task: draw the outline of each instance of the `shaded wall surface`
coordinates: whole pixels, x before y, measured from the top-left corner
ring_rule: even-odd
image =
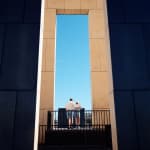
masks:
[[[33,150],[34,126],[36,88],[37,73],[38,51],[39,42],[40,14],[41,4],[40,0],[0,0],[0,149],[5,150]]]
[[[150,149],[150,86],[150,0],[108,0],[108,7],[109,23],[110,33],[111,51],[112,59],[113,77],[115,97],[116,114],[118,135],[119,150],[146,150]]]

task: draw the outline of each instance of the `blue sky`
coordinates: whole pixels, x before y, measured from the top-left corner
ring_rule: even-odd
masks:
[[[86,15],[58,15],[57,18],[57,30],[56,51],[56,65],[55,86],[55,109],[59,108],[60,107],[64,107],[67,102],[69,98],[73,98],[75,101],[79,101],[81,104],[81,106],[87,109],[91,109],[91,89],[90,84],[91,86],[90,73],[90,62],[88,34],[88,16]]]

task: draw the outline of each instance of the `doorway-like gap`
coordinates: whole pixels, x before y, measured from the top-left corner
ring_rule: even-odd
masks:
[[[54,107],[56,111],[59,108],[65,107],[65,105],[69,98],[73,98],[74,101],[79,101],[80,103],[83,108],[91,110],[91,87],[90,66],[90,52],[89,47],[88,20],[88,15],[57,15],[56,46],[56,63],[55,84],[55,102]]]

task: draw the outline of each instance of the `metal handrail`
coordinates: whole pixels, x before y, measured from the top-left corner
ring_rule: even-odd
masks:
[[[85,130],[83,131],[92,130],[97,130],[103,134],[107,134],[106,133],[109,127],[109,131],[111,127],[110,128],[111,123],[110,118],[110,111],[109,109],[93,110],[89,110],[81,109],[80,112],[80,122],[79,126],[76,126],[75,123],[73,124],[71,129],[69,129],[70,131],[73,130]],[[45,133],[46,133],[52,130],[56,130],[61,131],[68,130],[67,111],[64,109],[60,109],[57,111],[53,111],[46,109],[42,109],[40,113],[41,115],[40,121],[41,120],[39,127],[39,144],[41,144],[45,142]],[[75,119],[73,115],[73,122],[74,120]]]

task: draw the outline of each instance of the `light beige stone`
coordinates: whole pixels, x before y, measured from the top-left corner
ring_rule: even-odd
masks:
[[[80,9],[80,0],[65,0],[65,9]]]
[[[65,9],[65,0],[48,0],[48,8],[61,9]]]
[[[55,39],[56,37],[56,33],[54,32],[43,32],[43,38],[46,39]]]
[[[100,10],[90,10],[89,13],[89,32],[90,38],[95,38],[93,37],[97,38],[95,37],[104,38],[105,38],[106,32],[106,26],[105,21],[104,12]]]
[[[56,24],[56,10],[54,9],[47,9],[45,10],[44,21],[44,36],[42,37],[47,38],[52,37],[52,35],[55,36]]]
[[[56,14],[59,14],[57,15],[61,14],[65,14],[65,9],[57,9],[56,12]]]
[[[90,39],[90,48],[91,64],[91,71],[108,71],[108,53],[106,48],[107,48],[105,39]]]
[[[39,120],[39,124],[42,125],[43,123],[43,119],[44,117],[41,109],[40,108]]]
[[[40,109],[39,121],[39,125],[47,125],[47,109]],[[44,128],[44,126],[40,126],[39,130],[39,134],[40,132],[38,139],[39,137],[38,142],[40,144],[44,144],[45,140],[45,132],[43,132]]]
[[[80,15],[81,14],[81,10],[79,9],[65,9],[65,13],[63,14],[71,14],[69,15],[74,14],[76,15],[76,14]]]
[[[41,98],[39,99],[41,99],[40,103],[41,101],[40,108],[43,109],[47,109],[52,108],[53,111],[54,92],[54,72],[42,72],[41,87]]]
[[[89,11],[88,9],[81,9],[80,12],[81,10],[81,14],[83,14],[88,15]]]
[[[81,0],[81,9],[97,9],[97,0]]]
[[[46,40],[43,40],[43,44],[42,53],[42,71],[45,71],[46,69]]]
[[[40,113],[39,124],[42,125],[47,125],[47,111],[50,109],[40,109]]]
[[[108,72],[91,72],[92,86],[92,100],[93,110],[96,109],[109,108],[109,104],[110,96],[112,92],[110,89],[108,77]]]
[[[97,9],[104,9],[104,0],[97,0]]]
[[[66,14],[70,15],[73,14],[78,15],[83,14],[84,15],[88,15],[89,10],[87,9],[82,10],[78,9],[59,9],[55,12],[58,14]]]
[[[99,31],[99,33],[95,32],[91,32],[90,34],[89,32],[89,38],[92,39],[104,39],[105,38],[105,34],[104,33],[100,33]]]
[[[45,51],[46,55],[45,53],[46,57],[46,63],[45,66],[46,64],[45,70],[48,71],[54,71],[54,67],[55,55],[55,39],[46,39],[46,53]]]
[[[43,8],[47,9],[48,7],[48,0],[45,0],[45,7]]]

